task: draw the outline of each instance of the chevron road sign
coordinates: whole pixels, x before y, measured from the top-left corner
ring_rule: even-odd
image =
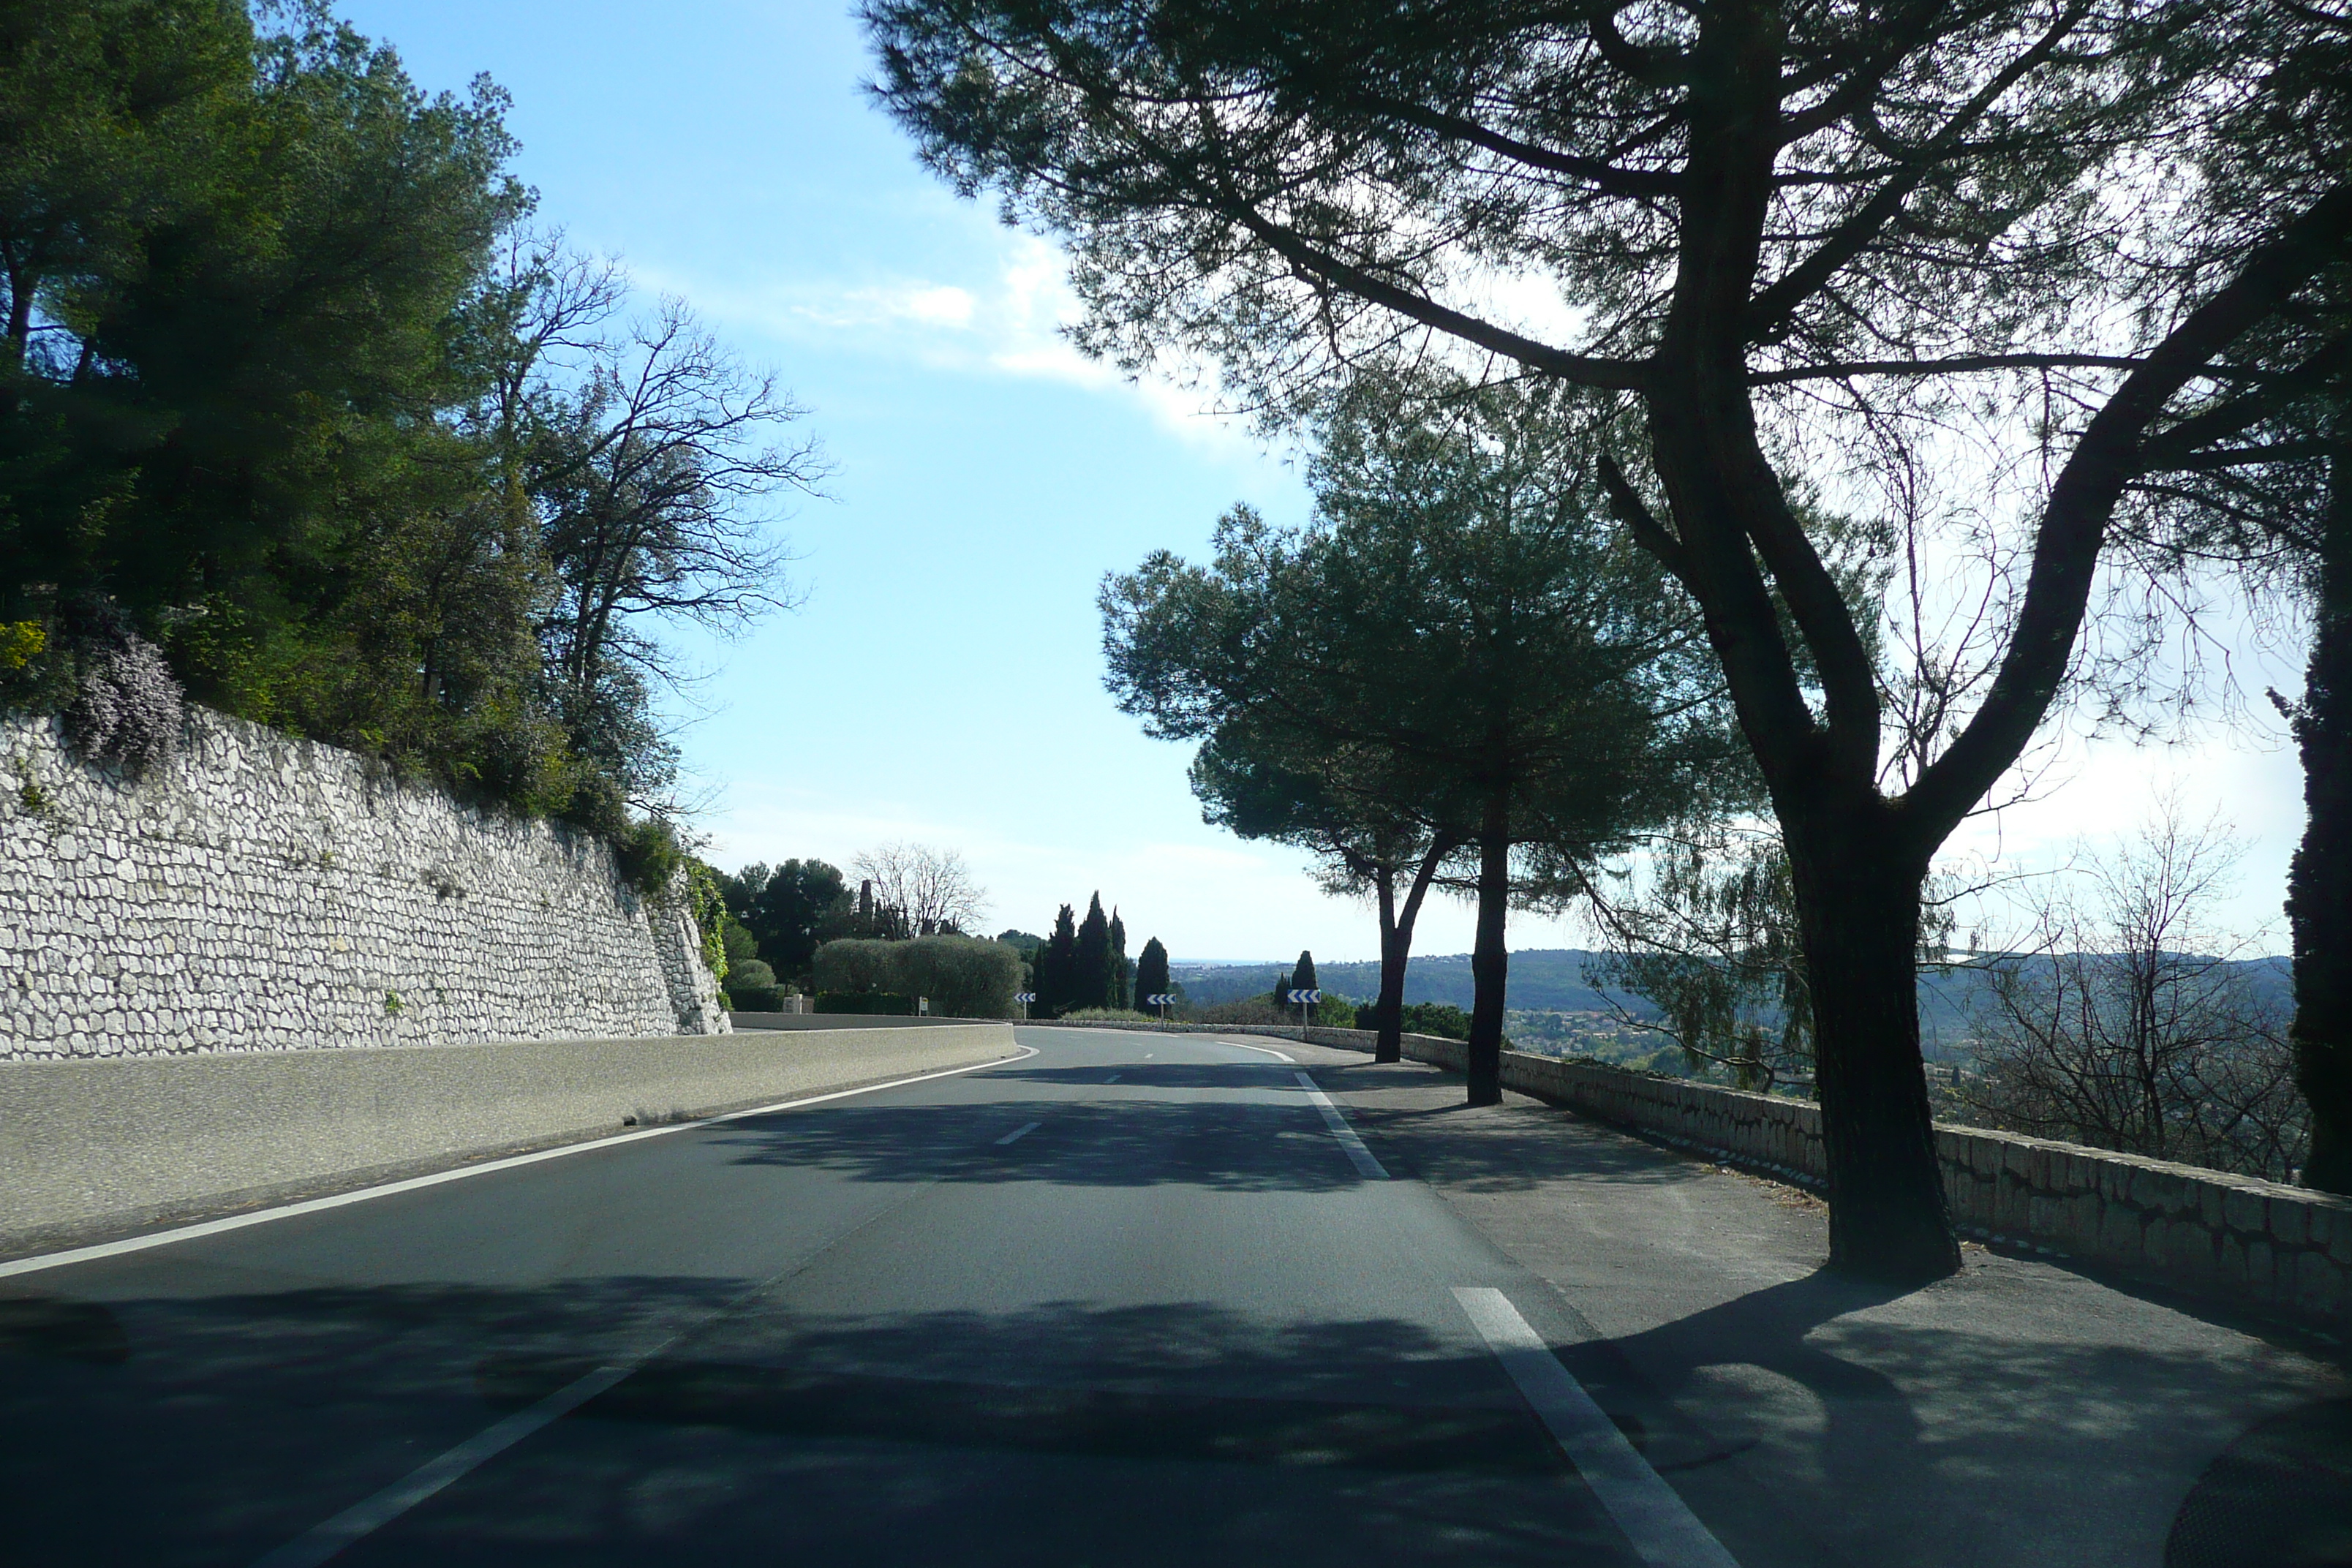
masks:
[[[1286,993],[1286,1000],[1293,1004],[1305,1005],[1319,1004],[1322,994],[1319,989],[1292,989]]]

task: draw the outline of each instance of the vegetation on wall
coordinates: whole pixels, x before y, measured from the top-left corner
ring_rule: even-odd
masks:
[[[656,704],[667,672],[655,630],[678,619],[725,630],[784,602],[772,499],[814,483],[824,466],[807,443],[778,438],[801,411],[671,303],[633,319],[622,275],[530,227],[535,196],[511,176],[506,95],[484,79],[461,97],[419,90],[393,52],[338,23],[313,0],[249,11],[236,0],[0,1],[0,703],[62,714],[84,754],[136,768],[169,749],[179,698],[373,755],[474,798],[561,816],[614,837],[640,887],[663,887],[680,863],[665,830],[677,761]]]

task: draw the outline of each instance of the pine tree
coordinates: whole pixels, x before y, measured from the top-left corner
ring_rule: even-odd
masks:
[[[1156,936],[1147,940],[1138,958],[1134,979],[1133,1001],[1136,1005],[1145,1005],[1144,999],[1153,995],[1167,994],[1172,989],[1167,950]]]
[[[1091,897],[1088,912],[1077,929],[1073,990],[1074,1004],[1079,1008],[1109,1006],[1112,984],[1110,939],[1108,921],[1097,892]]]

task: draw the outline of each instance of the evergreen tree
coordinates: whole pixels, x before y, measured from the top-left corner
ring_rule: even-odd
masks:
[[[1034,989],[1038,998],[1032,1010],[1036,1016],[1053,1017],[1078,1005],[1076,1000],[1076,982],[1078,967],[1078,941],[1072,905],[1061,905],[1052,931],[1035,959]]]
[[[1318,988],[1316,971],[1310,950],[1303,950],[1292,973],[1289,989],[1311,990]]]
[[[1110,1005],[1124,1010],[1133,1005],[1131,990],[1132,966],[1127,953],[1126,930],[1118,910],[1114,907],[1110,918],[1108,931],[1110,966]]]
[[[1222,0],[867,0],[882,99],[943,177],[1069,247],[1086,305],[1073,339],[1128,367],[1201,356],[1253,407],[1291,407],[1335,367],[1412,334],[1416,353],[1606,398],[1601,476],[1619,519],[1700,603],[1788,852],[1813,1004],[1833,1265],[1909,1280],[1958,1270],[1920,1052],[1916,983],[1924,881],[1937,852],[2026,752],[2103,640],[2084,637],[2122,499],[2150,448],[2189,431],[2247,432],[2341,363],[2342,340],[2314,332],[2285,364],[2247,363],[2273,326],[2307,319],[2314,282],[2340,268],[2352,231],[2352,183],[2339,145],[2245,216],[2201,223],[2189,160],[2252,85],[2317,53],[2340,6],[1800,5],[1702,0],[1671,5],[1234,6]],[[1888,562],[1948,555],[1933,599],[1999,609],[1891,676],[1874,648],[1889,617],[1845,595],[1800,498],[1866,471],[1889,482]],[[1509,824],[1500,810],[1482,839],[1480,948],[1499,936]],[[1501,963],[1482,964],[1469,1057],[1481,1100],[1498,1035]],[[1553,329],[1488,308],[1538,289],[1578,302]],[[2039,391],[2054,373],[2067,377],[2063,414]],[[1987,477],[2039,470],[2027,488]]]
[[[1076,1006],[1082,1007],[1106,1007],[1112,1002],[1112,957],[1108,921],[1097,893],[1090,900],[1089,911],[1076,931],[1076,965],[1072,984]]]
[[[1169,993],[1171,989],[1167,950],[1156,936],[1147,940],[1137,961],[1133,991],[1133,1004],[1142,1007],[1147,997]]]

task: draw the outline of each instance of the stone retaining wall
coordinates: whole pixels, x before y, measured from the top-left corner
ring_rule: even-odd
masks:
[[[643,899],[618,877],[609,847],[591,834],[459,805],[439,791],[400,784],[366,758],[198,710],[180,756],[136,781],[73,756],[54,720],[0,715],[0,1058],[43,1059],[544,1038],[724,1033],[729,1026],[691,919],[676,900]]]

